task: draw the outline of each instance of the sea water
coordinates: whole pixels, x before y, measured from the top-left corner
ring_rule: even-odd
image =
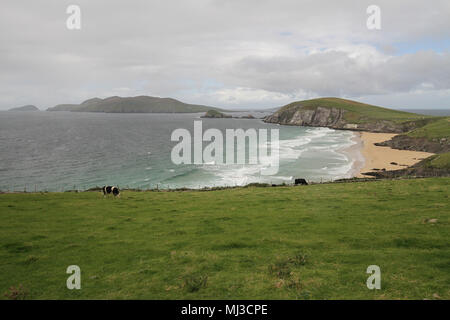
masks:
[[[270,124],[258,119],[200,119],[201,114],[125,114],[46,112],[0,112],[0,191],[31,191],[38,190],[59,191],[75,189],[81,190],[104,185],[117,185],[122,188],[194,188],[243,185],[251,183],[269,183],[273,184],[292,183],[294,178],[299,177],[312,181],[327,181],[350,176],[354,160],[342,150],[352,145],[353,132],[328,129]],[[202,121],[203,129],[216,128],[225,133],[225,129],[279,129],[280,145],[280,162],[278,174],[270,176],[260,175],[260,168],[256,165],[226,165],[218,166],[210,164],[193,165],[175,165],[171,160],[171,150],[178,143],[171,141],[171,133],[178,128],[185,128],[192,132],[194,121]]]

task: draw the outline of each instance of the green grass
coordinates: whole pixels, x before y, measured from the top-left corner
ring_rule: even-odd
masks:
[[[329,108],[336,108],[348,111],[344,115],[344,119],[352,123],[360,123],[371,122],[375,120],[388,120],[394,122],[403,122],[431,118],[430,116],[421,115],[402,111],[394,110],[362,103],[355,101],[337,98],[320,98],[316,99],[295,102],[284,106],[281,110],[287,110],[293,108],[314,109],[318,107]]]
[[[423,166],[430,168],[443,169],[445,169],[450,170],[450,151],[446,153],[438,154],[430,157],[425,160]]]
[[[434,299],[433,293],[444,299],[450,299],[449,195],[450,179],[446,178],[338,184],[311,185],[303,187],[241,188],[207,192],[194,191],[178,192],[138,192],[124,191],[120,199],[104,199],[98,192],[23,194],[0,194],[0,292],[2,296],[11,286],[24,288],[26,298],[39,299],[313,299]],[[81,267],[82,290],[67,290],[66,285],[66,267],[74,264]],[[374,264],[381,267],[382,290],[368,290],[366,286],[366,268]],[[439,219],[431,224],[428,219]]]
[[[446,118],[441,118],[424,126],[411,131],[406,135],[413,137],[432,139],[439,139],[443,138],[450,139],[450,117],[444,117]]]

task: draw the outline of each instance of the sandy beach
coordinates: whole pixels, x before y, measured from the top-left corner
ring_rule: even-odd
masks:
[[[356,158],[354,166],[355,170],[360,172],[355,172],[357,177],[371,177],[362,174],[366,172],[375,171],[374,169],[398,170],[414,164],[434,154],[432,153],[393,149],[389,147],[377,146],[373,144],[389,140],[397,134],[362,132],[355,132],[356,139],[359,140],[358,145],[364,160],[362,165],[360,160]]]

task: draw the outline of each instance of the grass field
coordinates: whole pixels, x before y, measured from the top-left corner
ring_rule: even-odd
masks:
[[[138,192],[124,191],[120,199],[104,199],[98,192],[68,193],[0,194],[0,293],[6,293],[11,286],[19,287],[28,299],[274,299],[450,299],[450,200],[450,178],[432,178],[424,179],[314,185],[302,187],[237,188],[216,191],[154,192]],[[66,267],[77,264],[81,269],[81,290],[67,290],[66,285]],[[381,269],[381,290],[369,290],[366,286],[368,265],[378,265]]]

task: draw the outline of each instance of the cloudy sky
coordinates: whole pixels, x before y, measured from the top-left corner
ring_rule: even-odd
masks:
[[[327,96],[343,97],[395,108],[450,108],[450,1],[382,0],[327,1],[319,0],[181,0],[177,1],[135,0],[126,1],[96,0],[65,1],[45,0],[36,1],[2,0],[0,6],[0,110],[33,103],[42,109],[61,103],[78,103],[93,97],[149,95],[176,98],[186,102],[233,108],[277,107],[296,100]],[[73,3],[81,8],[81,30],[68,30],[66,8]],[[374,4],[381,8],[381,30],[369,30],[366,25],[368,6]]]

